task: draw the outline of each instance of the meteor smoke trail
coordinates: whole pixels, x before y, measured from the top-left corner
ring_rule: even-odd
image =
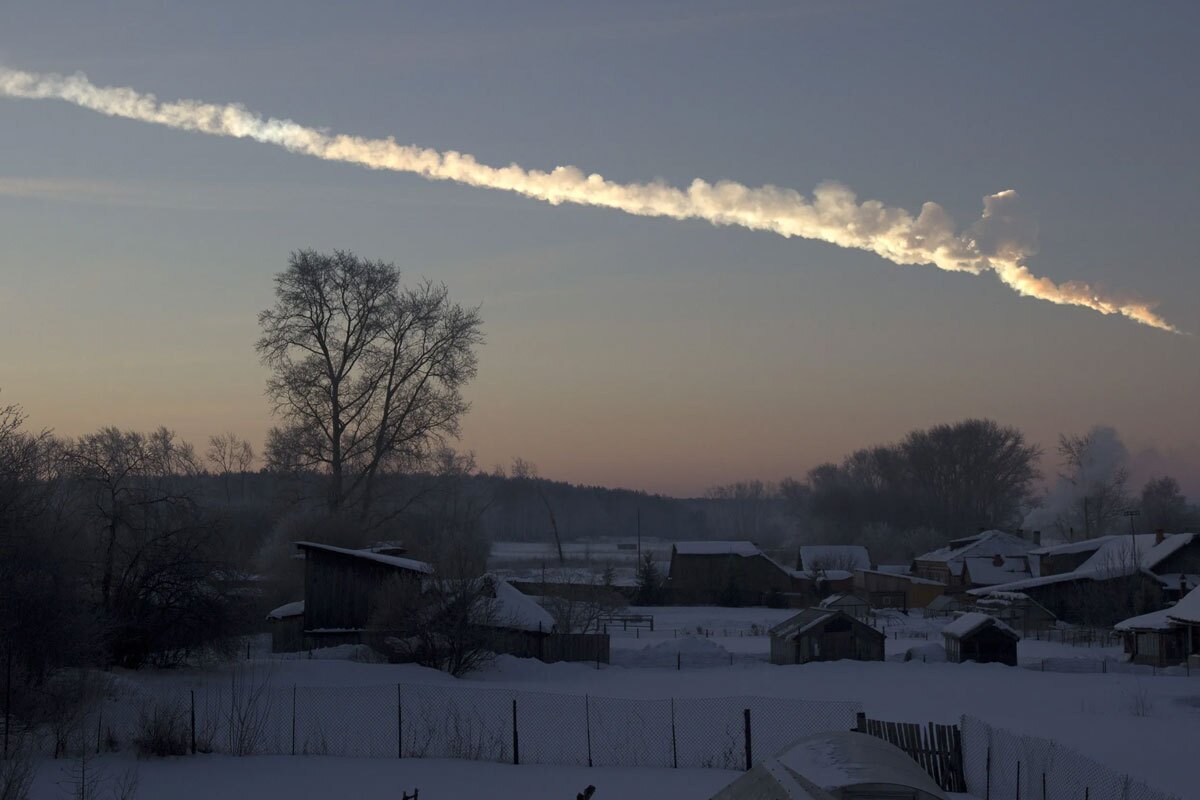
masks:
[[[413,173],[427,178],[513,192],[555,205],[569,203],[617,209],[633,215],[705,220],[715,225],[733,225],[869,251],[900,265],[930,264],[946,271],[979,274],[990,271],[1017,293],[1058,304],[1086,307],[1104,314],[1120,314],[1142,324],[1170,332],[1180,332],[1154,312],[1154,304],[1105,294],[1080,281],[1060,283],[1032,274],[1023,262],[1034,250],[1030,229],[1020,224],[1011,210],[1017,195],[1010,189],[985,198],[983,217],[960,234],[941,205],[927,201],[915,218],[905,209],[890,208],[875,200],[859,201],[851,190],[834,182],[818,185],[811,200],[798,192],[769,185],[754,188],[728,181],[709,183],[697,178],[685,190],[659,182],[622,184],[568,165],[547,172],[526,169],[514,164],[502,168],[481,164],[468,154],[397,144],[394,139],[371,139],[328,133],[287,120],[261,117],[236,104],[220,105],[188,100],[161,103],[153,96],[126,88],[94,86],[84,75],[34,74],[0,67],[0,94],[18,98],[59,99],[107,115],[226,137],[247,138],[325,160],[355,163],[374,169]]]

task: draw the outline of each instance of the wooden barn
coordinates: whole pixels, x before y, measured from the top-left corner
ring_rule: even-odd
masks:
[[[979,663],[1000,663],[1017,667],[1017,644],[1021,636],[1002,622],[989,615],[977,612],[969,612],[961,616],[943,628],[947,660],[952,663],[972,661]]]
[[[770,629],[771,663],[781,665],[802,664],[814,661],[856,660],[869,661],[883,661],[886,635],[843,611],[823,608],[809,608]]]
[[[892,608],[906,611],[913,608],[925,608],[938,597],[942,596],[946,589],[945,583],[913,575],[879,570],[859,570],[854,573],[853,593],[867,600],[871,608]]]
[[[794,590],[796,574],[765,554],[757,545],[748,541],[696,541],[673,543],[668,580],[669,595],[673,603],[683,605],[712,605],[731,606],[754,605],[782,605]]]
[[[372,549],[356,550],[309,542],[299,542],[295,545],[305,555],[305,594],[303,608],[303,631],[306,638],[336,644],[361,640],[361,634],[366,629],[378,591],[389,581],[398,578],[417,581],[433,573],[432,566],[423,562],[403,557],[383,554]]]

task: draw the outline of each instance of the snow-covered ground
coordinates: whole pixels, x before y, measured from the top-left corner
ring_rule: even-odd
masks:
[[[113,756],[97,759],[89,768],[102,772],[105,779],[98,796],[106,797],[112,782],[131,771],[137,774],[137,800],[210,800],[214,798],[252,798],[256,800],[327,800],[331,797],[394,800],[419,789],[419,800],[454,800],[476,798],[495,800],[568,800],[591,784],[597,786],[596,800],[704,800],[737,777],[737,772],[707,769],[598,768],[545,766],[518,766],[479,762],[435,759],[401,760],[274,756],[246,757],[210,756],[149,760]],[[68,763],[47,761],[41,765],[31,796],[32,800],[72,797],[73,784]]]
[[[300,687],[300,695],[342,688],[348,713],[354,713],[355,687],[420,692],[460,695],[467,706],[520,693],[522,714],[542,703],[556,726],[545,743],[530,735],[530,754],[557,741],[573,748],[582,740],[581,709],[590,696],[594,720],[597,707],[641,709],[653,716],[673,697],[680,708],[710,706],[688,698],[710,698],[713,709],[755,697],[756,715],[778,697],[782,708],[800,701],[856,701],[873,719],[955,723],[964,713],[1018,733],[1045,737],[1158,788],[1194,798],[1194,733],[1200,723],[1200,673],[1189,678],[1115,673],[1075,674],[996,665],[950,664],[918,655],[936,653],[945,619],[897,618],[888,627],[888,661],[819,663],[781,668],[764,662],[769,643],[762,630],[794,612],[759,608],[636,608],[655,615],[656,631],[613,635],[614,665],[549,664],[503,656],[487,669],[462,680],[412,665],[386,665],[324,658],[249,662],[277,687]],[[571,797],[588,783],[610,782],[602,797],[691,797],[702,800],[730,778],[727,772],[707,769],[698,779],[690,771],[482,764],[408,759],[337,759],[300,757],[234,759],[210,757],[143,763],[147,786],[174,770],[189,776],[198,764],[219,764],[212,777],[215,795],[224,781],[277,785],[256,774],[330,774],[338,786],[361,786],[364,798],[382,784],[397,798],[399,789],[421,785],[422,797],[470,796],[453,790],[468,775],[521,797]],[[120,680],[155,692],[230,685],[228,671],[182,671],[123,674]],[[1118,650],[1023,640],[1021,659],[1121,657]],[[382,715],[380,729],[394,748],[395,722]],[[728,634],[706,638],[686,633],[699,628]],[[912,647],[918,656],[907,663],[900,659]],[[262,798],[318,796],[266,793]],[[561,720],[550,712],[559,708],[570,710]],[[690,735],[701,735],[704,726],[692,726]]]

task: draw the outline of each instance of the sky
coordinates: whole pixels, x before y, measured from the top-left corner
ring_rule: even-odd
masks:
[[[486,337],[460,444],[485,468],[522,457],[553,478],[685,495],[731,480],[793,476],[858,447],[898,439],[912,428],[983,415],[1017,426],[1049,452],[1043,470],[1053,473],[1055,437],[1101,424],[1117,427],[1135,457],[1138,477],[1169,471],[1200,495],[1200,272],[1195,264],[1194,210],[1200,203],[1200,164],[1195,155],[1198,6],[1184,3],[531,3],[124,2],[87,4],[6,0],[0,10],[0,66],[36,72],[85,73],[96,84],[223,103],[333,131],[469,153],[485,163],[547,170],[568,163],[621,182],[723,180],[809,192],[826,180],[916,215],[926,201],[938,202],[963,230],[981,217],[984,196],[1014,188],[1037,245],[1029,267],[1057,281],[1081,280],[1151,301],[1182,336],[1120,318],[1018,296],[994,278],[893,263],[873,253],[706,222],[641,217],[313,159],[271,146],[107,117],[56,100],[0,100],[0,400],[23,404],[33,425],[73,436],[109,424],[142,430],[165,424],[196,443],[229,429],[260,444],[272,421],[256,352],[257,312],[271,304],[272,279],[296,248],[345,249],[445,283],[459,302],[481,305]]]

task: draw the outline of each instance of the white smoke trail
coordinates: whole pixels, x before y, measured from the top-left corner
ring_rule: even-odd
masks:
[[[513,192],[553,204],[571,203],[617,209],[633,215],[705,220],[716,225],[733,225],[869,251],[900,265],[930,264],[947,271],[980,274],[990,270],[1017,293],[1058,304],[1080,306],[1108,314],[1120,314],[1147,326],[1178,333],[1177,329],[1154,312],[1154,304],[1103,294],[1082,282],[1057,283],[1032,274],[1023,262],[1033,251],[1031,237],[1011,212],[1017,194],[1010,190],[986,197],[983,218],[959,235],[941,205],[925,203],[916,218],[904,209],[890,208],[875,200],[859,201],[850,189],[832,182],[818,186],[811,200],[798,192],[769,185],[754,188],[730,181],[711,183],[696,179],[685,190],[659,182],[620,184],[567,165],[545,172],[516,166],[496,167],[481,164],[468,154],[397,144],[394,139],[371,139],[326,133],[289,120],[265,119],[236,104],[218,105],[189,100],[161,103],[153,96],[126,88],[94,86],[84,75],[35,74],[0,67],[0,94],[18,98],[59,99],[108,115],[222,136],[247,138],[326,160],[354,163],[375,169],[414,173],[427,178]]]

